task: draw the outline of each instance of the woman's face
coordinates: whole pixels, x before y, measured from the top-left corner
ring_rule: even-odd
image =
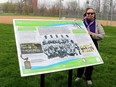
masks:
[[[92,19],[94,18],[95,14],[94,10],[93,9],[89,9],[88,11],[87,9],[86,16],[87,18]]]

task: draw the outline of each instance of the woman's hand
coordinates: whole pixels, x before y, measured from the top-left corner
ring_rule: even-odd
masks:
[[[91,35],[93,34],[93,32],[89,31],[88,30],[88,34]]]

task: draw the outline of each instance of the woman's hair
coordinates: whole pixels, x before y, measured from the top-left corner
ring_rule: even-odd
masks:
[[[86,11],[83,16],[85,17],[88,10],[91,9],[94,11],[95,11],[93,8],[86,8]],[[94,16],[95,20],[96,18],[96,13]],[[96,12],[94,12],[94,13],[95,13]]]

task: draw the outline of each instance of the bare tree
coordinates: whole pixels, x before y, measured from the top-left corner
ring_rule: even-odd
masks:
[[[18,0],[17,4],[16,2],[17,7],[16,8],[16,12],[22,14],[23,12],[24,4],[23,0]]]
[[[91,0],[91,2],[90,2],[92,7],[95,9],[96,13],[98,18],[100,19],[100,14],[101,16],[100,12],[101,14],[101,1],[99,0]]]
[[[116,0],[113,0],[113,13],[116,13]]]
[[[7,13],[14,13],[15,11],[15,4],[14,4],[11,2],[7,2],[3,4],[3,8],[2,6],[4,12]]]
[[[107,20],[108,19],[110,7],[110,0],[103,0],[103,14],[101,15],[107,16]]]
[[[67,2],[67,10],[68,8],[67,12],[68,10],[68,15],[70,16],[74,15],[72,16],[77,16],[77,14],[78,4],[76,0],[75,1],[71,1]]]

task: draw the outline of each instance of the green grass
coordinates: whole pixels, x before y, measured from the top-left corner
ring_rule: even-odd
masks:
[[[0,87],[40,87],[40,75],[25,77],[20,77],[20,73],[18,60],[16,48],[15,38],[14,36],[13,25],[7,24],[0,24]],[[116,27],[105,26],[104,29],[106,33],[106,38],[105,36],[104,40],[100,41],[100,47],[99,51],[104,61],[104,64],[95,66],[94,68],[93,77],[92,75],[93,81],[93,86],[91,87],[116,87],[116,61],[115,63],[116,59],[115,55],[116,47]],[[47,74],[46,73],[45,83],[45,87],[67,87],[68,82],[67,77],[68,79],[68,71],[61,71],[63,72],[58,72]],[[78,83],[73,80],[76,78],[76,68],[75,70],[74,68],[73,73],[72,87],[89,87],[84,80],[83,80]]]

